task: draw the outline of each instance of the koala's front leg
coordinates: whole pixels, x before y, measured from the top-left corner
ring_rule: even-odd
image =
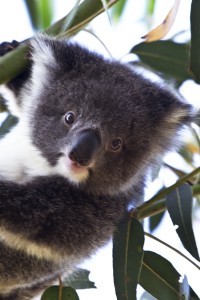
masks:
[[[25,184],[17,184],[13,182],[5,181],[0,181],[0,232],[1,238],[9,247],[20,245],[26,252],[34,255],[47,258],[60,260],[70,256],[74,260],[89,256],[93,252],[108,241],[112,235],[116,224],[121,219],[125,212],[127,203],[127,199],[122,197],[112,197],[104,195],[100,196],[89,194],[74,186],[70,185],[65,178],[57,176],[50,176],[48,177],[39,177]]]

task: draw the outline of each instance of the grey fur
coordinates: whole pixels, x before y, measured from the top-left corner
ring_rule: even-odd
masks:
[[[29,300],[60,275],[72,272],[77,264],[88,257],[111,238],[116,225],[126,212],[128,206],[139,204],[143,196],[143,189],[147,172],[164,153],[173,146],[175,138],[183,125],[191,121],[192,115],[192,108],[173,92],[139,75],[128,66],[115,61],[105,60],[100,56],[72,43],[39,36],[33,43],[33,72],[23,90],[17,91],[22,108],[22,121],[28,128],[27,133],[32,143],[46,160],[52,169],[56,167],[60,159],[73,152],[75,164],[89,168],[87,178],[76,183],[68,176],[64,176],[60,173],[43,176],[28,176],[26,169],[22,169],[23,177],[22,183],[6,178],[0,181],[0,250],[0,292],[5,286],[9,287],[6,293],[0,295],[0,299]],[[37,249],[49,248],[56,255],[55,259],[29,253],[27,249],[29,243],[33,243]],[[75,114],[74,124],[66,125],[64,121],[65,114],[70,111]],[[123,144],[115,151],[112,147],[112,141],[119,137]],[[11,240],[17,235],[17,244],[10,245],[5,235],[11,233]],[[42,77],[38,79],[39,87],[35,86],[40,71]],[[78,162],[77,155],[82,157]],[[88,141],[85,149],[84,141]],[[1,237],[2,231],[5,237]]]

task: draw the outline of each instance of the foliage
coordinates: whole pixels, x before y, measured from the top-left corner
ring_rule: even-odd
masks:
[[[191,255],[199,262],[199,256],[192,226],[192,210],[194,199],[200,192],[200,168],[194,168],[194,155],[200,153],[199,147],[200,143],[198,135],[193,129],[193,144],[187,144],[178,152],[182,157],[193,169],[191,173],[186,174],[172,166],[164,165],[181,178],[169,188],[164,187],[150,199],[135,210],[130,213],[119,225],[113,240],[113,264],[115,289],[118,300],[132,300],[137,299],[137,284],[141,285],[148,293],[143,294],[142,299],[155,299],[153,297],[164,300],[187,299],[199,299],[189,285],[186,277],[180,283],[180,275],[170,262],[155,252],[144,251],[143,246],[146,235],[165,245],[183,257],[200,270],[200,266],[177,250],[149,234],[144,232],[141,221],[146,218],[150,218],[151,230],[155,229],[162,221],[163,212],[168,211],[173,223],[178,225],[177,233],[183,245]],[[140,64],[144,67],[152,70],[167,80],[173,80],[178,88],[186,79],[191,79],[200,84],[200,0],[193,0],[191,6],[191,41],[180,44],[172,40],[159,41],[134,45],[130,51],[138,56]],[[96,16],[117,2],[113,0],[102,1],[86,0],[82,2],[78,1],[73,10],[62,19],[51,25],[52,11],[52,5],[51,0],[41,1],[40,6],[34,1],[26,1],[29,14],[34,28],[39,28],[50,34],[65,36],[73,35],[86,26]],[[28,40],[18,48],[0,58],[0,69],[5,71],[0,73],[0,83],[5,83],[19,74],[28,66],[27,54],[28,50]],[[94,284],[88,280],[89,271],[82,271],[63,284],[73,286],[68,288],[60,282],[60,286],[52,286],[43,294],[42,299],[64,299],[79,299],[75,289],[80,288],[95,288]],[[9,115],[0,128],[0,135],[6,134],[10,128],[16,124],[17,119]],[[114,18],[119,20],[127,1],[120,0],[111,14]],[[156,0],[149,0],[146,15],[153,13]],[[5,104],[0,97],[0,111],[5,111]],[[13,61],[18,62],[13,65]]]

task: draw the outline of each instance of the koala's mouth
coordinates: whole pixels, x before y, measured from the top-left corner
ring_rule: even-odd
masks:
[[[76,162],[70,162],[69,165],[70,169],[76,172],[80,172],[86,170],[84,169],[88,169],[88,167],[86,166],[84,166]]]
[[[69,159],[67,159],[66,162],[68,176],[70,180],[76,183],[79,183],[84,181],[88,178],[89,174],[90,165],[83,165],[76,162],[74,162]]]

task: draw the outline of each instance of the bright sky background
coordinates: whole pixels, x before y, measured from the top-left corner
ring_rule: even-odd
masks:
[[[130,48],[141,41],[141,37],[150,30],[143,21],[145,0],[135,1],[131,0],[120,23],[116,26],[110,25],[106,15],[99,17],[92,22],[91,26],[106,45],[115,58],[120,58],[129,52]],[[78,292],[81,300],[100,300],[104,299],[112,300],[116,300],[115,294],[112,281],[112,250],[111,245],[100,251],[92,260],[83,265],[91,271],[90,279],[96,283],[97,290],[87,290]],[[0,42],[9,41],[15,39],[19,41],[32,36],[32,31],[28,17],[25,10],[23,0],[13,1],[15,0],[0,0]],[[195,291],[200,295],[200,284],[199,286],[200,274],[183,259],[178,257],[171,250],[170,252],[156,243],[151,241],[147,238],[145,244],[145,249],[155,250],[171,261],[180,273],[186,271],[190,283]],[[174,25],[168,36],[169,37],[180,31],[189,29],[190,23],[189,17],[191,0],[181,0],[179,11]],[[188,255],[182,247],[171,222],[166,216],[162,227],[154,233],[166,242],[173,245]],[[162,22],[174,2],[171,0],[166,1],[158,0],[154,18],[151,24],[151,29]],[[187,81],[180,90],[188,100],[199,106],[200,86],[195,85],[192,81]],[[106,55],[108,55],[104,48],[95,38],[87,33],[81,33],[77,38],[81,43]],[[55,21],[65,15],[73,5],[73,1],[61,0],[57,0],[55,6]],[[198,245],[200,245],[200,239],[197,235],[197,226],[199,226],[199,216],[196,215],[195,221],[196,237],[198,241]]]

